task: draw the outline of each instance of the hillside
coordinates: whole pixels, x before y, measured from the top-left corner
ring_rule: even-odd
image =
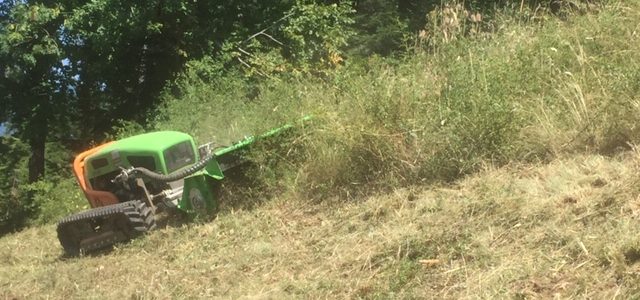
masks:
[[[550,297],[629,298],[640,295],[640,241],[638,237],[640,210],[638,176],[639,152],[628,152],[616,157],[582,155],[557,159],[548,164],[531,165],[515,164],[496,169],[487,169],[449,186],[402,189],[355,203],[338,200],[313,205],[302,199],[274,199],[252,209],[232,210],[227,204],[215,221],[162,229],[107,254],[71,259],[62,258],[52,226],[35,227],[0,239],[0,288],[3,298],[194,298],[222,297],[227,298],[357,298],[443,298]]]
[[[119,120],[107,134],[110,140],[152,130],[179,130],[193,135],[199,143],[214,141],[223,144],[311,115],[313,120],[269,141],[253,146],[247,171],[225,181],[221,209],[214,220],[189,222],[170,218],[165,227],[108,252],[76,258],[64,257],[55,235],[54,223],[62,217],[89,207],[67,169],[50,178],[15,188],[15,181],[4,183],[8,201],[0,202],[3,221],[11,223],[5,215],[30,213],[25,230],[0,236],[0,298],[368,298],[640,298],[640,184],[640,129],[638,125],[640,81],[640,1],[573,2],[564,10],[548,11],[522,3],[518,6],[436,5],[404,53],[394,56],[334,57],[333,65],[290,64],[266,50],[254,62],[253,69],[235,69],[222,73],[220,62],[210,59],[192,60],[158,95],[158,104],[142,123]],[[21,158],[10,164],[26,171],[28,146],[13,138],[9,155]],[[48,146],[49,164],[66,169],[63,149]],[[314,19],[303,13],[305,24],[312,24]]]

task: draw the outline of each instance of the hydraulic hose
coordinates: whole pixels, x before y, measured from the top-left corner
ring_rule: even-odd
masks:
[[[184,178],[193,174],[204,168],[210,160],[214,158],[214,154],[210,153],[202,159],[193,165],[185,169],[171,173],[166,175],[157,173],[148,169],[141,167],[137,167],[130,171],[133,173],[138,173],[152,180],[162,182],[170,182],[178,180]]]

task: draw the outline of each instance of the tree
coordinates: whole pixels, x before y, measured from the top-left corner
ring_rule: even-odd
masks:
[[[65,67],[62,63],[62,54],[59,41],[59,30],[62,23],[61,8],[55,4],[48,6],[42,3],[31,4],[20,2],[14,2],[9,9],[4,7],[0,30],[0,97],[2,101],[2,112],[0,121],[8,121],[15,134],[27,142],[31,149],[31,155],[29,161],[29,181],[34,182],[44,175],[46,139],[53,124],[60,120],[66,106],[66,88],[63,84]]]
[[[78,98],[77,112],[85,131],[80,133],[90,139],[110,129],[116,119],[131,120],[144,123],[148,115],[159,103],[158,96],[168,82],[172,81],[179,72],[183,71],[186,61],[219,55],[225,41],[241,39],[283,15],[290,5],[290,1],[178,1],[154,0],[142,2],[119,0],[100,0],[83,3],[68,0],[68,6],[74,6],[73,13],[65,22],[64,45],[73,74],[78,74],[74,89]]]
[[[26,169],[26,163],[24,158],[28,152],[27,146],[17,139],[9,136],[0,137],[0,169],[0,236],[5,233],[16,229],[24,225],[25,220],[32,212],[32,201],[21,201],[19,185],[27,178]]]

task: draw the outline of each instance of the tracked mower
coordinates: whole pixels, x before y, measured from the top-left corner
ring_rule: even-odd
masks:
[[[214,147],[211,142],[197,147],[193,138],[189,134],[172,131],[162,131],[143,134],[104,144],[79,154],[74,160],[73,169],[79,184],[92,208],[62,219],[57,226],[58,238],[67,255],[74,256],[113,246],[114,244],[128,241],[156,228],[156,215],[162,211],[192,214],[203,214],[210,216],[216,212],[218,205],[216,193],[224,176],[224,172],[242,163],[244,153],[256,140],[272,136],[293,127],[286,125],[257,136],[247,137],[227,147]]]

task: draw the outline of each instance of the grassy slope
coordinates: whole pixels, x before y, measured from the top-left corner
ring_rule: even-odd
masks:
[[[384,296],[458,298],[508,296],[571,297],[611,298],[616,295],[639,296],[640,254],[639,222],[638,153],[630,152],[615,158],[596,156],[577,156],[556,160],[546,165],[511,165],[498,169],[488,169],[448,187],[403,189],[358,203],[339,203],[309,204],[300,199],[273,200],[250,210],[234,211],[226,207],[214,222],[162,229],[106,255],[63,260],[51,225],[32,229],[0,239],[0,295],[14,297],[51,296],[57,298],[82,297],[120,298],[125,297],[229,297],[252,296],[277,298],[307,295],[313,297],[365,297]]]
[[[638,180],[638,152],[620,150],[640,141],[636,118],[640,108],[637,98],[639,49],[637,38],[638,2],[629,1],[611,5],[599,14],[580,16],[567,21],[550,20],[543,26],[508,23],[492,39],[466,40],[440,48],[434,57],[408,59],[395,66],[373,61],[360,72],[346,72],[333,83],[282,82],[261,87],[257,108],[243,105],[241,88],[228,88],[220,94],[206,83],[186,86],[194,90],[169,105],[161,128],[181,129],[207,141],[216,129],[229,127],[241,134],[257,120],[268,119],[274,124],[311,108],[318,121],[304,136],[309,159],[291,173],[280,170],[270,176],[293,187],[255,206],[228,203],[213,222],[164,228],[107,254],[77,259],[63,259],[51,224],[0,238],[0,297],[180,297],[300,297],[434,297],[439,298],[583,296],[597,298],[640,295],[640,240],[637,236],[640,207]],[[447,186],[400,187],[400,176],[413,177],[409,182],[450,173],[478,171]],[[390,192],[357,201],[345,201],[356,181],[358,186],[390,188]],[[515,163],[529,159],[532,154],[549,160],[548,164]],[[51,199],[54,205],[68,196],[69,185]],[[568,153],[593,153],[599,151],[613,156]],[[493,160],[505,166],[488,168]],[[275,113],[290,109],[283,118]],[[265,110],[274,116],[260,115]]]

